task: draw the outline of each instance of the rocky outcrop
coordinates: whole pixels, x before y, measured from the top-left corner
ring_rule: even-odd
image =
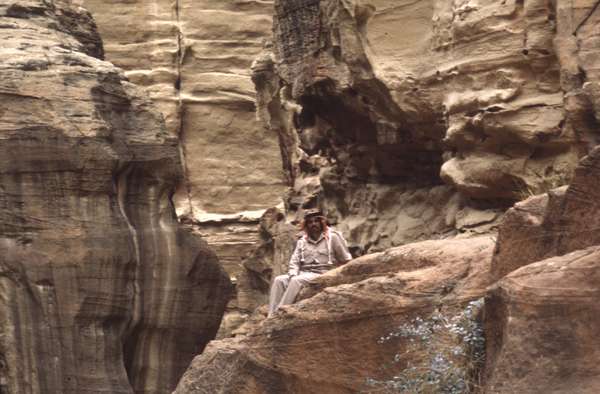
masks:
[[[170,392],[190,361],[216,333],[229,292],[229,281],[206,243],[178,224],[172,200],[173,193],[182,176],[177,137],[167,132],[160,115],[138,87],[128,82],[120,70],[102,59],[102,46],[90,14],[66,1],[16,0],[0,4],[0,155],[0,392],[30,393],[135,392],[159,393]]]
[[[596,148],[580,164],[571,185],[544,195],[533,197],[517,205],[507,213],[500,230],[492,264],[493,278],[503,278],[493,287],[486,303],[486,330],[488,334],[486,380],[490,392],[499,393],[523,392],[574,393],[592,393],[598,391],[600,384],[595,360],[598,356],[588,341],[596,336],[599,329],[597,298],[600,271],[597,265],[600,240],[597,234],[599,197],[596,185],[600,176],[600,149]]]
[[[452,325],[460,326],[458,316],[467,302],[483,296],[488,282],[493,241],[489,236],[474,239],[431,241],[390,249],[386,252],[362,257],[320,278],[317,286],[328,286],[333,283],[339,284],[291,306],[255,327],[247,336],[211,342],[204,353],[196,358],[178,385],[176,393],[282,393],[287,392],[316,393],[351,393],[372,390],[387,384],[401,385],[400,375],[414,385],[426,377],[419,372],[402,375],[406,368],[412,366],[420,370],[441,357],[456,363],[456,374],[473,372],[465,362],[460,334],[452,333]],[[427,337],[429,347],[422,349],[422,336]],[[451,384],[460,384],[458,379]]]
[[[475,382],[481,392],[561,392],[592,393],[598,391],[596,352],[588,349],[598,330],[596,306],[597,215],[598,143],[597,82],[597,30],[599,14],[597,2],[491,1],[275,0],[274,39],[253,66],[260,116],[279,136],[287,178],[292,186],[285,200],[288,213],[299,218],[305,208],[320,206],[347,235],[357,255],[373,251],[320,278],[302,292],[300,301],[261,323],[257,312],[243,336],[211,343],[204,354],[196,358],[178,386],[177,393],[240,392],[300,392],[339,393],[375,390],[398,392],[464,392],[440,377],[454,365],[469,363],[443,355],[440,344],[464,344],[468,338],[436,336],[449,320],[471,301],[486,294],[485,313],[486,361],[482,380]],[[505,214],[492,260],[490,253],[494,241],[483,238],[427,241],[386,249],[416,240],[490,231],[507,205],[533,195]],[[481,361],[463,348],[456,351]],[[442,386],[422,386],[434,381]]]
[[[493,264],[494,276],[498,279],[522,266],[554,256],[560,256],[570,252],[600,244],[600,235],[597,230],[600,224],[600,195],[596,185],[600,175],[600,148],[595,148],[588,156],[583,159],[577,169],[572,183],[568,187],[551,191],[545,195],[533,197],[518,204],[507,213],[500,229]]]
[[[532,392],[541,393],[596,393],[600,388],[600,381],[597,361],[600,355],[592,344],[600,331],[599,307],[598,302],[600,274],[598,263],[600,248],[595,246],[558,257],[554,257],[528,265],[510,274],[499,283],[491,293],[486,303],[487,364],[486,369],[486,392],[495,393]]]
[[[428,241],[415,243],[360,257],[318,278],[301,292],[301,302],[285,307],[272,318],[261,321],[259,314],[245,328],[244,336],[212,342],[203,355],[197,357],[178,385],[176,393],[240,392],[245,393],[305,392],[344,393],[379,391],[402,392],[469,392],[474,389],[488,393],[538,392],[559,393],[595,393],[599,387],[596,352],[590,342],[596,338],[600,322],[596,321],[598,288],[598,241],[595,235],[597,212],[596,184],[600,176],[600,148],[595,148],[580,164],[571,185],[519,203],[505,215],[497,241],[492,237]],[[472,301],[485,295],[483,328],[478,324],[477,311],[482,305]],[[480,349],[485,339],[485,353]]]

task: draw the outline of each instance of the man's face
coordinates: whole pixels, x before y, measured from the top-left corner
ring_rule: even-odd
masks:
[[[306,219],[306,226],[308,230],[311,234],[320,234],[323,230],[321,222],[321,218],[317,217],[310,217]]]

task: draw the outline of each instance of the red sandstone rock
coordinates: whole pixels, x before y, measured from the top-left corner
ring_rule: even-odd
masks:
[[[395,354],[412,349],[410,338],[401,337],[389,343],[381,343],[380,339],[420,317],[426,319],[438,312],[453,313],[468,301],[481,297],[486,290],[493,241],[489,236],[472,239],[433,241],[403,246],[386,252],[358,259],[326,275],[319,284],[336,284],[307,299],[283,309],[272,318],[264,321],[245,336],[212,342],[203,354],[197,357],[178,385],[176,393],[212,393],[217,392],[240,393],[351,393],[364,388],[368,379],[388,379],[390,373],[401,373],[408,368],[410,362],[417,364],[424,355],[418,352],[411,353],[413,358],[404,357],[392,370],[385,370],[384,366],[394,359]],[[434,335],[432,341],[440,345],[446,343]]]
[[[559,256],[569,252],[600,244],[600,189],[596,186],[600,175],[600,148],[596,148],[580,162],[580,166],[576,169],[574,179],[568,187],[550,192],[546,195],[533,197],[516,205],[508,211],[499,230],[498,241],[492,265],[494,278],[498,279],[519,267],[553,256]]]
[[[600,305],[598,301],[600,294],[600,247],[595,246],[558,257],[554,257],[530,264],[511,273],[499,282],[486,301],[486,393],[596,393],[600,391],[600,368],[598,361],[600,354],[595,342],[600,332]]]

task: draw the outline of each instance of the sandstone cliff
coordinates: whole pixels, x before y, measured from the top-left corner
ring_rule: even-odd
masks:
[[[280,203],[285,187],[277,135],[270,132],[255,116],[255,92],[250,76],[250,64],[262,49],[263,41],[271,35],[273,1],[237,0],[233,1],[213,0],[120,0],[108,2],[99,0],[73,0],[89,9],[94,17],[104,42],[107,60],[122,68],[130,81],[145,88],[164,116],[169,133],[179,136],[181,157],[185,171],[174,199],[179,218],[193,225],[216,253],[222,265],[234,281],[245,281],[242,259],[260,239],[258,227],[260,217],[265,210]],[[230,319],[235,321],[237,313],[251,311],[256,303],[246,304],[242,295],[240,300],[232,299]],[[247,292],[241,282],[241,293]]]
[[[596,97],[597,77],[593,69],[596,16],[593,3],[570,4],[541,1],[456,1],[452,2],[322,1],[275,1],[273,39],[253,64],[253,80],[257,88],[258,115],[279,138],[284,168],[290,189],[285,196],[287,220],[298,218],[306,207],[320,206],[335,225],[347,235],[355,256],[421,240],[482,234],[497,226],[501,213],[515,201],[566,184],[571,179],[576,163],[598,140]],[[243,277],[249,275],[265,283],[285,265],[285,259],[258,262],[250,256],[245,262],[240,291],[247,292]],[[266,236],[266,242],[275,250],[285,250],[287,245],[277,245],[277,235]],[[259,289],[253,288],[254,304],[260,303]]]
[[[272,53],[265,53],[254,66],[262,115],[283,140],[285,166],[294,189],[287,206],[293,210],[316,203],[327,209],[360,248],[378,250],[417,239],[468,231],[472,226],[495,220],[494,212],[481,212],[568,183],[579,158],[598,141],[598,126],[594,104],[597,78],[594,72],[595,15],[592,1],[568,5],[562,2],[530,1],[325,1],[276,1]]]
[[[172,197],[182,176],[177,137],[168,132],[159,114],[140,89],[126,80],[121,71],[103,59],[103,47],[90,13],[65,1],[17,0],[0,2],[0,241],[0,391],[13,393],[170,392],[194,355],[215,335],[229,294],[229,281],[206,243],[177,223]]]
[[[600,388],[596,347],[592,344],[600,328],[597,298],[599,277],[597,224],[599,212],[595,189],[600,175],[600,148],[596,148],[580,164],[571,185],[519,203],[507,213],[500,227],[497,243],[492,236],[419,242],[364,256],[322,276],[302,292],[300,302],[284,308],[271,319],[256,318],[245,335],[210,343],[204,354],[196,358],[178,385],[176,393],[268,393],[291,392],[306,393],[407,392],[562,393],[596,393]]]
[[[463,392],[473,390],[494,393],[534,392],[553,393],[595,393],[600,389],[595,351],[590,343],[597,334],[597,212],[598,149],[599,126],[597,73],[599,9],[596,1],[499,1],[275,0],[273,40],[253,65],[260,117],[279,135],[286,177],[292,187],[285,199],[287,212],[299,216],[305,208],[321,206],[350,239],[356,254],[370,253],[320,278],[302,294],[303,300],[262,322],[260,310],[236,337],[211,343],[204,354],[196,358],[178,386],[176,393],[244,393]],[[274,273],[279,269],[276,254],[283,249],[284,215],[267,238],[268,247],[245,262],[252,270],[270,254]],[[499,226],[499,234],[473,238],[412,242],[418,240],[482,234]],[[516,201],[538,195],[512,208],[498,225],[502,212]],[[485,361],[479,347],[486,338]]]
[[[596,320],[599,150],[590,150],[598,141],[598,3],[594,1],[493,0],[404,0],[148,1],[65,1],[18,0],[1,3],[0,118],[0,392],[169,392],[191,360],[216,333],[230,285],[214,254],[193,234],[202,233],[215,248],[230,276],[238,278],[237,299],[229,305],[248,313],[264,301],[271,276],[280,272],[289,255],[301,211],[319,205],[348,237],[357,260],[318,279],[301,294],[302,301],[264,322],[261,308],[239,329],[242,319],[229,318],[222,333],[238,336],[213,343],[192,364],[177,387],[177,393],[321,393],[446,391],[596,393],[599,389],[595,340],[600,326]],[[89,13],[70,4],[85,4],[97,14],[107,53],[125,72],[102,60],[104,51]],[[149,91],[163,117],[127,78]],[[272,10],[274,39],[262,49],[262,38],[269,35]],[[290,187],[277,209],[283,178]],[[537,193],[504,214],[514,202]]]

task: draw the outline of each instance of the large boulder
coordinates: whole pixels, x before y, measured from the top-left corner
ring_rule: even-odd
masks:
[[[459,328],[465,323],[470,335],[478,332],[474,309],[468,303],[483,296],[487,287],[493,240],[490,236],[471,239],[432,241],[403,246],[373,256],[365,256],[327,274],[320,279],[321,285],[336,284],[296,304],[285,307],[271,318],[259,323],[245,336],[211,342],[203,354],[197,357],[178,385],[176,393],[347,393],[385,387],[436,387],[464,384],[473,364],[463,345],[469,341]],[[431,386],[422,368],[438,363],[444,368],[450,360],[456,366],[442,372],[444,382]],[[466,314],[470,319],[461,319]]]
[[[17,0],[0,3],[0,162],[0,392],[28,393],[137,392],[162,393],[171,391],[192,358],[215,336],[228,296],[230,283],[207,244],[177,223],[171,196],[182,175],[177,138],[168,133],[161,116],[138,87],[128,82],[120,70],[102,59],[102,46],[90,13],[66,1]]]
[[[600,389],[600,352],[594,343],[600,332],[600,306],[598,302],[600,283],[600,268],[597,263],[600,256],[600,247],[595,246],[558,257],[554,257],[525,266],[509,274],[496,285],[486,301],[486,331],[487,349],[486,354],[485,393],[561,393],[586,394],[597,393]]]
[[[600,272],[598,265],[600,237],[597,230],[600,223],[600,197],[597,186],[600,175],[600,149],[596,148],[580,162],[571,185],[543,195],[532,197],[508,211],[500,228],[492,264],[492,278],[499,281],[491,290],[486,302],[486,318],[487,356],[485,372],[485,385],[487,392],[498,393],[529,392],[560,393],[594,393],[600,391],[600,382],[597,361],[600,356],[592,343],[600,331],[599,309],[597,301]]]

